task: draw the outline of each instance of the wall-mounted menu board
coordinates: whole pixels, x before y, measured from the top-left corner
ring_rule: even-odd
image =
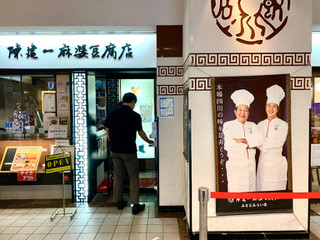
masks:
[[[9,146],[10,147],[6,147],[1,163],[1,171],[12,171],[17,172],[15,171],[30,170],[37,170],[39,161],[42,151],[42,146],[25,146],[21,147]]]

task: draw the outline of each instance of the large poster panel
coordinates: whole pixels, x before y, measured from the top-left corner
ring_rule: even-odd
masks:
[[[223,77],[212,78],[212,99],[214,126],[216,179],[216,190],[222,192],[269,192],[292,191],[291,145],[290,116],[290,75],[267,75],[265,76]],[[292,200],[258,199],[217,199],[217,214],[240,214],[270,212],[292,212]]]

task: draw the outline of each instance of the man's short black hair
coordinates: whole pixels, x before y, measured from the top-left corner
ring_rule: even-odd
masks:
[[[131,103],[133,100],[136,104],[137,100],[137,98],[135,94],[130,92],[124,94],[122,99],[123,103]]]

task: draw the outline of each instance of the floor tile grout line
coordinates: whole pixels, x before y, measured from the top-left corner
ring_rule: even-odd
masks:
[[[130,213],[130,211],[118,213],[118,216],[114,227],[121,226],[130,226],[130,232],[127,234],[141,233],[139,232],[133,232],[133,228],[135,228],[139,224],[134,225],[134,221],[140,221],[138,220],[146,218],[146,227],[150,226],[159,225],[161,224],[151,224],[150,219],[153,218],[158,218],[153,214],[151,213],[151,209],[152,208],[148,207],[148,211],[145,217],[143,216],[134,216],[131,218],[121,218],[126,214]],[[100,222],[98,219],[103,219],[100,224],[98,224],[99,228],[98,228],[96,233],[93,234],[96,236],[102,230],[105,225],[103,223],[107,218],[107,214],[113,212],[109,210],[105,212],[105,217],[101,218],[97,217],[94,217],[94,213],[99,213],[96,207],[93,212],[92,208],[90,211],[83,211],[91,214],[89,218],[84,218],[86,222],[81,231],[74,234],[80,235],[84,233],[84,228],[90,226],[95,226],[94,221]],[[46,226],[51,227],[50,231],[46,233],[46,237],[48,234],[60,234],[63,236],[67,234],[72,234],[72,232],[68,233],[68,230],[72,227],[79,226],[77,225],[69,224],[64,232],[65,233],[58,233],[52,232],[54,228],[63,226],[63,218],[60,218],[58,222],[54,224],[48,224],[48,220],[44,220],[39,224],[37,225],[33,231],[28,235],[31,235],[35,233],[37,229],[38,229],[42,226]],[[121,220],[125,222],[126,219],[132,219],[127,221],[131,223],[127,225],[119,225]],[[164,234],[164,223],[162,220],[161,229],[162,229],[161,234]],[[144,235],[151,234],[157,234],[153,232],[148,232],[146,228],[146,232],[143,232]],[[51,211],[45,208],[39,213],[43,214],[46,212]],[[35,216],[27,221],[29,222],[36,218],[37,215],[34,212]],[[22,215],[26,215],[32,209],[30,209]],[[110,234],[116,234],[115,230]],[[90,224],[89,220],[93,220],[91,225]],[[152,210],[155,211],[154,207]]]

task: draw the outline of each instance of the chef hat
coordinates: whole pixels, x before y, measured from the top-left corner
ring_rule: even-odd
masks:
[[[254,100],[254,96],[248,91],[244,89],[239,89],[241,90],[237,90],[231,94],[231,98],[237,107],[242,104],[247,105],[249,108],[250,106],[250,105],[253,101]]]
[[[267,104],[270,103],[274,103],[278,105],[279,107],[280,102],[281,102],[285,95],[285,94],[282,88],[279,86],[275,84],[268,88],[267,88],[266,92],[267,98]]]

